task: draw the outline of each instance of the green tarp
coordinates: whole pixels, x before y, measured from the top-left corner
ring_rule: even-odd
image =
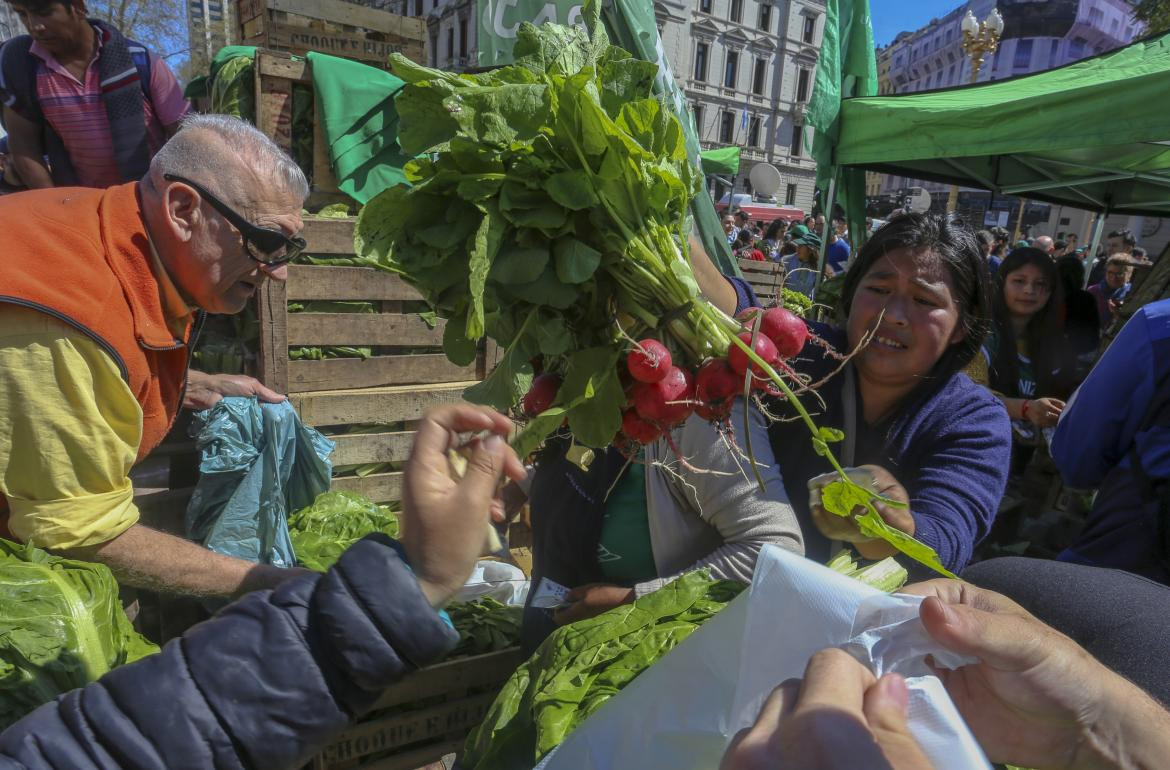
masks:
[[[314,88],[323,132],[327,142],[339,189],[363,204],[383,190],[406,181],[402,168],[411,159],[403,154],[398,144],[398,116],[393,100],[405,83],[386,71],[352,61],[311,51],[307,56],[312,67]]]
[[[835,154],[836,164],[995,191],[1083,209],[1121,214],[1170,216],[1170,85],[1170,33],[1138,42],[1107,54],[1048,71],[996,82],[914,94],[846,99],[842,104],[840,137]]]
[[[738,173],[740,166],[740,147],[724,147],[700,152],[701,166],[703,174],[725,174],[734,175]]]

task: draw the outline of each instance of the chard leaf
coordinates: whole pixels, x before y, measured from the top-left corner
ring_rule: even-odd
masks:
[[[383,265],[392,265],[392,252],[394,243],[404,234],[413,207],[407,199],[408,188],[400,185],[388,189],[378,194],[366,204],[355,228],[355,252],[363,257],[372,259]]]
[[[557,277],[564,283],[579,284],[589,280],[595,273],[601,262],[601,253],[587,244],[573,237],[567,236],[558,239],[554,244],[553,249]]]
[[[601,94],[603,107],[610,116],[617,116],[625,104],[651,96],[653,92],[653,86],[658,74],[658,67],[656,63],[630,58],[607,61],[602,67],[600,78],[603,84]]]
[[[469,293],[471,304],[467,317],[466,336],[474,341],[482,338],[484,331],[484,308],[483,297],[486,280],[493,260],[498,251],[506,228],[494,203],[489,203],[483,210],[484,215],[475,233],[469,241]]]
[[[459,125],[443,102],[453,89],[440,79],[418,83],[412,87],[403,89],[395,98],[395,106],[399,114],[399,144],[404,154],[410,156],[421,154],[452,139],[459,130]]]
[[[510,84],[485,87],[475,87],[455,90],[443,101],[443,105],[465,136],[480,142],[505,146],[516,140],[531,140],[551,119],[551,97],[547,86],[542,83]]]
[[[467,337],[465,331],[467,324],[466,313],[449,319],[444,327],[443,342],[443,350],[449,360],[453,363],[460,366],[467,366],[475,361],[477,350],[476,340]]]
[[[570,170],[551,175],[545,180],[544,189],[553,200],[562,207],[573,210],[580,210],[590,208],[598,205],[600,201],[588,175],[583,170]]]
[[[492,281],[505,285],[529,283],[538,279],[544,271],[549,261],[549,250],[547,244],[542,247],[525,247],[513,246],[503,248],[494,261],[490,275]]]

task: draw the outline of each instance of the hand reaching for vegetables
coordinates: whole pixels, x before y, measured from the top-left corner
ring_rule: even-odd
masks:
[[[1040,398],[1026,401],[1027,410],[1023,416],[1039,428],[1055,426],[1065,406],[1065,402],[1055,398]]]
[[[518,481],[526,477],[523,465],[504,439],[514,427],[509,419],[489,409],[468,404],[453,404],[431,409],[420,423],[404,474],[400,537],[423,592],[434,607],[441,606],[456,593],[470,574],[483,547],[491,509],[501,514],[502,506],[493,503],[500,483],[504,476]],[[452,472],[448,452],[459,448],[468,463],[461,477]],[[463,446],[459,434],[488,433]]]
[[[634,589],[616,585],[599,583],[591,583],[572,589],[566,597],[569,605],[554,614],[553,619],[558,625],[563,625],[599,615],[622,604],[632,603],[636,597]]]
[[[182,407],[192,410],[199,411],[210,408],[224,397],[231,396],[256,396],[261,402],[276,403],[284,401],[286,397],[266,387],[254,378],[243,375],[208,374],[191,369],[188,373],[188,382]]]
[[[902,592],[926,597],[920,608],[921,621],[932,638],[951,651],[978,658],[979,662],[953,670],[936,669],[958,710],[991,760],[1027,767],[1095,768],[1100,767],[1163,767],[1170,750],[1170,713],[1131,683],[1106,668],[1072,640],[1044,624],[1006,597],[956,580],[934,580],[906,587]]]
[[[845,652],[832,648],[816,653],[808,663],[803,680],[788,680],[775,689],[765,702],[754,724],[736,734],[721,762],[720,770],[770,770],[774,768],[801,768],[805,770],[852,770],[863,768],[875,770],[932,770],[932,766],[911,734],[907,725],[908,693],[905,681],[898,674],[890,674],[877,681],[868,669]]]
[[[883,540],[864,536],[851,519],[828,512],[821,503],[821,488],[840,479],[839,475],[834,472],[815,477],[808,482],[810,493],[809,504],[813,520],[819,531],[828,538],[853,543],[861,555],[868,559],[877,559],[896,554],[897,550]],[[878,465],[865,465],[846,469],[847,474],[855,483],[883,497],[909,505],[909,496],[905,489],[889,471]],[[874,499],[872,503],[880,516],[889,525],[912,536],[917,531],[913,516],[908,507],[893,507]],[[862,508],[856,508],[855,513],[863,513]]]

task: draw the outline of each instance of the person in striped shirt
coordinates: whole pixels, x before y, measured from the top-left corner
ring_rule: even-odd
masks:
[[[0,96],[3,100],[3,124],[9,133],[12,160],[22,180],[30,188],[61,186],[107,187],[142,178],[151,159],[191,108],[172,72],[158,55],[129,39],[112,26],[87,17],[85,0],[7,0],[30,34],[11,38],[0,50]]]

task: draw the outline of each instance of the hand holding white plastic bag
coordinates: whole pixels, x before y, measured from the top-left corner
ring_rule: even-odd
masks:
[[[989,765],[937,678],[931,675],[923,659],[931,654],[938,665],[952,667],[968,662],[944,650],[928,636],[918,617],[919,597],[886,595],[816,563],[770,545],[761,552],[752,587],[586,721],[538,766],[549,770],[618,769],[637,767],[670,767],[679,770],[716,768],[732,736],[754,722],[767,696],[781,681],[801,677],[812,654],[827,647],[843,647],[879,676],[892,671],[906,676],[909,693],[909,729],[933,765],[950,770],[986,770]]]

